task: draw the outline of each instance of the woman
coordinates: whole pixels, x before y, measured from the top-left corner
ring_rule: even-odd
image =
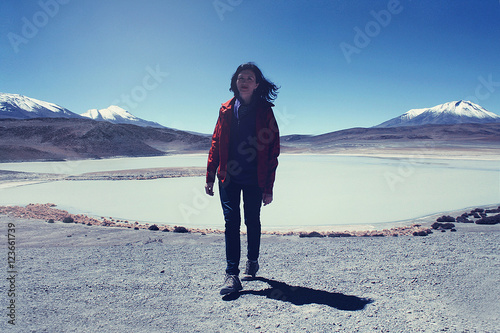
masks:
[[[248,250],[245,274],[254,277],[259,268],[258,262],[261,230],[260,215],[261,204],[269,205],[273,199],[273,187],[280,149],[279,132],[272,108],[272,102],[277,96],[278,87],[264,77],[260,69],[253,63],[247,63],[239,66],[232,76],[230,90],[234,93],[234,97],[222,105],[214,132],[208,158],[205,190],[208,195],[214,196],[213,189],[216,173],[219,180],[219,192],[225,220],[226,268],[226,276],[224,285],[220,292],[223,295],[239,291],[242,287],[239,277],[239,265],[241,252],[240,237],[241,218],[240,213],[240,198],[242,192],[245,224],[247,228]]]

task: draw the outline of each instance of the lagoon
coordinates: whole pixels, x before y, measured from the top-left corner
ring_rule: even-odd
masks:
[[[500,161],[490,160],[481,161],[475,160],[412,158],[388,158],[321,155],[283,154],[279,159],[273,204],[262,208],[262,218],[263,230],[320,227],[344,225],[367,225],[402,221],[436,213],[460,209],[466,207],[496,204],[500,202]],[[59,181],[4,188],[0,190],[0,205],[25,205],[29,203],[55,203],[60,208],[70,212],[150,223],[219,229],[223,229],[224,224],[218,194],[211,198],[204,193],[204,177],[186,177],[148,180],[96,181]],[[89,172],[164,167],[202,167],[206,165],[206,154],[195,154],[140,158],[124,158],[62,162],[0,163],[1,170],[70,174],[74,175]]]

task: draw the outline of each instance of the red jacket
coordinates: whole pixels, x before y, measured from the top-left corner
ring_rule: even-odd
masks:
[[[275,179],[275,172],[278,165],[278,158],[280,151],[280,143],[278,126],[272,110],[273,104],[268,102],[262,101],[257,105],[256,116],[256,132],[257,136],[254,142],[257,149],[257,171],[258,185],[263,189],[263,193],[272,194],[272,191]],[[212,138],[212,142],[208,158],[206,180],[207,183],[214,183],[216,174],[221,181],[224,182],[227,174],[231,120],[233,116],[233,112],[235,97],[221,105],[216,126]]]

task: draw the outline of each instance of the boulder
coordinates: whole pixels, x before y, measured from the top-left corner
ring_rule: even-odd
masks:
[[[70,216],[66,216],[68,217],[63,218],[62,222],[65,223],[73,223],[74,221],[74,219]]]
[[[455,218],[451,216],[442,216],[438,218],[437,217],[437,222],[455,222]]]
[[[150,226],[149,225],[148,230],[157,231],[159,230],[159,227],[156,225],[154,224]]]
[[[173,232],[176,233],[189,233],[189,230],[186,228],[182,226],[175,226]]]
[[[323,237],[325,236],[319,233],[320,232],[313,231],[309,233],[302,233],[298,236],[302,238],[307,237]]]

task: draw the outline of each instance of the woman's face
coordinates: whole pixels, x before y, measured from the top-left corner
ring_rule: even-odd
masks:
[[[236,84],[239,94],[245,101],[245,102],[249,102],[251,98],[253,93],[257,88],[259,84],[256,81],[256,77],[253,71],[248,69],[240,72],[237,78]]]

